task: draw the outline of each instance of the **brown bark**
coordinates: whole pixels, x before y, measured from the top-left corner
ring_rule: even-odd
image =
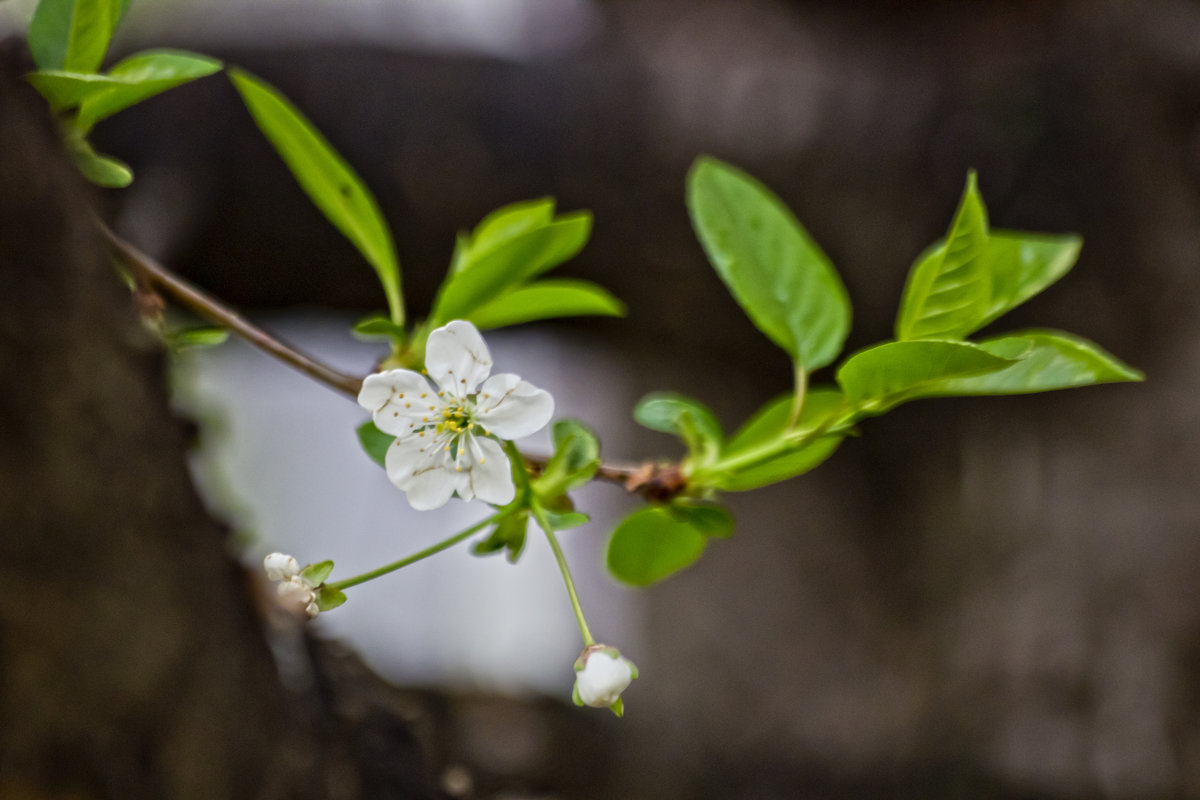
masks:
[[[185,469],[188,427],[168,411],[161,350],[136,317],[133,304],[106,259],[104,243],[92,220],[92,196],[65,157],[42,101],[19,77],[25,66],[22,48],[8,44],[0,64],[0,466],[0,702],[0,798],[122,798],[431,797],[409,729],[380,700],[371,676],[355,675],[356,703],[348,705],[335,682],[344,662],[315,659],[303,630],[286,618],[264,624],[256,607],[257,586],[231,556],[226,530],[208,518]]]

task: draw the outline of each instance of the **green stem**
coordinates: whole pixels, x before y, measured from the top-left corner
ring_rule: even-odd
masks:
[[[451,547],[468,538],[483,528],[507,515],[507,512],[499,512],[442,541],[400,560],[350,578],[326,584],[329,588],[341,590],[363,583],[397,570],[436,554]]]
[[[543,508],[535,500],[530,507],[539,525],[543,530],[553,551],[569,595],[570,600],[585,647],[597,644],[588,627],[565,556]]]

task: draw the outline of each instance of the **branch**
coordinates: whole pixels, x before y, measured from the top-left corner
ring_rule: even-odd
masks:
[[[136,283],[155,289],[206,320],[235,333],[270,356],[287,364],[320,383],[353,399],[357,398],[363,381],[359,378],[340,372],[284,343],[247,320],[220,301],[187,282],[120,237],[102,222],[97,220],[99,230],[105,238],[113,256],[133,272]],[[596,473],[596,478],[623,486],[628,492],[642,495],[651,500],[665,501],[681,493],[686,487],[686,482],[677,463],[646,462],[641,464],[601,464]],[[545,467],[549,457],[522,455],[530,469],[538,473]]]
[[[113,255],[132,270],[137,277],[206,320],[230,330],[269,355],[291,366],[323,384],[352,398],[356,398],[361,388],[361,379],[338,371],[282,342],[246,320],[234,311],[174,274],[100,223],[99,228],[106,239]]]

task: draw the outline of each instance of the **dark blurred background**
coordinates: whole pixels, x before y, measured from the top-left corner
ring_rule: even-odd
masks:
[[[216,55],[272,81],[306,112],[368,181],[395,231],[412,314],[427,310],[457,232],[502,203],[552,194],[563,209],[593,209],[594,240],[562,273],[596,279],[629,303],[628,319],[540,325],[546,337],[570,337],[640,392],[669,387],[709,402],[730,429],[788,382],[788,365],[728,297],[693,238],[682,201],[684,172],[699,153],[718,155],[762,178],[792,208],[842,272],[855,305],[851,350],[887,337],[910,261],[946,228],[968,168],[976,168],[994,227],[1083,234],[1085,245],[1075,272],[991,329],[1045,326],[1079,332],[1147,373],[1147,382],[1020,398],[933,401],[904,407],[874,422],[814,474],[729,500],[740,527],[692,569],[643,594],[642,676],[623,722],[543,703],[448,694],[437,705],[443,745],[432,756],[449,789],[480,797],[681,798],[1200,798],[1200,539],[1198,535],[1200,300],[1200,3],[1179,0],[1042,2],[772,2],[768,0],[600,0],[489,4],[485,25],[418,3],[270,4],[233,13],[226,4],[135,7],[119,47],[180,46]],[[167,94],[99,126],[97,148],[129,161],[138,179],[109,203],[125,235],[205,287],[250,312],[307,306],[366,313],[382,302],[370,270],[309,204],[252,124],[228,82],[215,77]],[[631,436],[620,459],[676,454],[669,439]],[[606,424],[628,426],[626,404]]]

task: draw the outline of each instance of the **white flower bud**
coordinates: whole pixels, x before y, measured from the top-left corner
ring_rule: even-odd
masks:
[[[268,579],[274,581],[289,580],[296,577],[300,571],[300,566],[296,559],[292,556],[277,552],[273,552],[265,557],[263,563]]]
[[[633,663],[620,655],[617,649],[601,645],[594,645],[584,651],[576,667],[576,695],[582,704],[599,708],[610,707],[619,702],[621,694],[637,676],[637,670]]]
[[[279,583],[278,592],[280,600],[284,605],[296,608],[304,608],[310,617],[315,617],[319,610],[316,600],[316,592],[307,582],[297,575]]]

